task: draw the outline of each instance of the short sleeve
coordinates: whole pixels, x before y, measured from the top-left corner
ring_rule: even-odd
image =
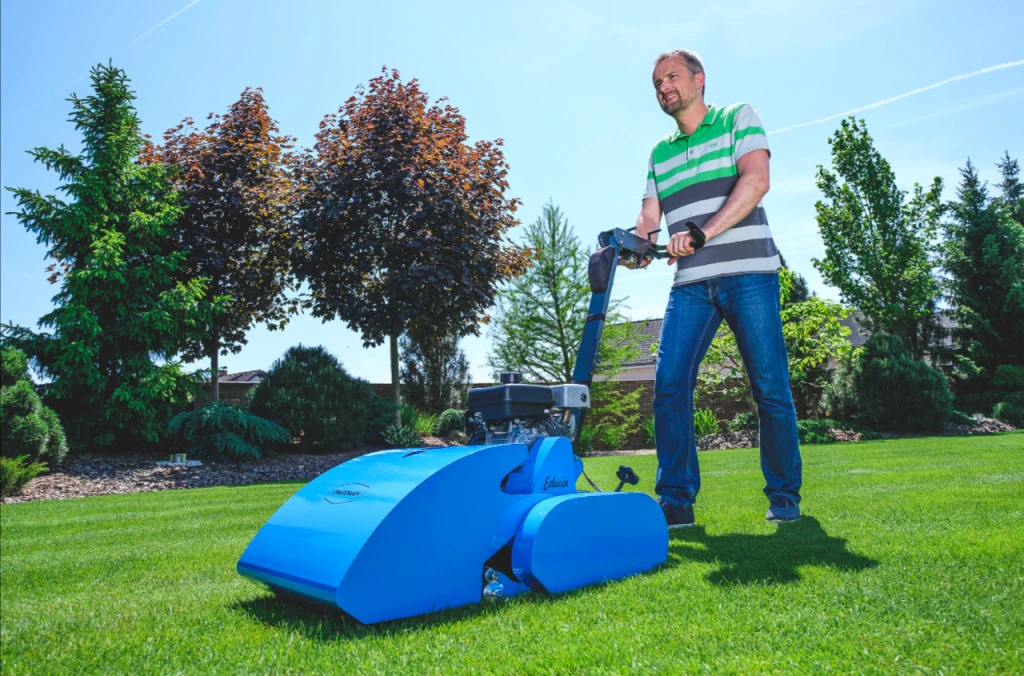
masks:
[[[733,123],[733,158],[734,162],[753,150],[764,149],[770,153],[765,130],[759,116],[750,104],[743,104],[737,111]]]
[[[645,190],[643,195],[643,199],[654,198],[658,197],[653,164],[653,154],[649,159],[648,166],[648,170]]]

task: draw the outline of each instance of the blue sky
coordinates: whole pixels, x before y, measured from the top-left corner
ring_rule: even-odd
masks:
[[[827,141],[839,120],[786,129],[889,99],[959,76],[1024,59],[1018,28],[1024,24],[1024,2],[861,0],[838,2],[740,0],[728,3],[678,3],[679,12],[666,12],[667,3],[457,2],[410,3],[270,2],[263,0],[153,0],[145,2],[3,2],[0,42],[0,174],[3,185],[54,191],[56,180],[23,152],[37,145],[79,147],[79,137],[67,121],[69,92],[87,93],[89,67],[110,58],[131,77],[144,130],[156,137],[185,117],[224,111],[246,86],[260,86],[283,132],[310,146],[319,121],[386,65],[419,82],[433,98],[445,96],[464,113],[473,139],[505,139],[512,194],[522,199],[521,221],[531,222],[550,198],[561,207],[584,242],[595,242],[598,231],[634,223],[650,147],[675,125],[657,106],[650,81],[651,62],[661,50],[680,47],[695,49],[706,62],[708,103],[752,102],[770,133],[773,187],[764,202],[779,248],[821,296],[836,298],[809,261],[823,252],[814,219],[815,166],[830,163]],[[991,182],[1003,150],[1024,161],[1020,111],[1024,105],[1024,66],[1016,65],[973,75],[861,112],[882,154],[892,163],[901,187],[943,176],[948,200],[953,197],[959,169],[969,156]],[[355,375],[376,382],[390,381],[386,346],[365,351],[355,331],[303,315],[279,333],[254,328],[242,353],[221,359],[231,371],[265,368],[292,344],[324,344]],[[57,289],[47,284],[45,251],[8,212],[16,207],[9,193],[2,191],[0,231],[0,320],[34,326]],[[672,278],[666,266],[618,275],[616,295],[627,296],[633,319],[660,317]],[[486,333],[463,341],[476,380],[488,380]]]

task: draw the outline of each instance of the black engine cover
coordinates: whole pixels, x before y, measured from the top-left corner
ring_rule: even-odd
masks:
[[[541,385],[517,384],[506,384],[491,387],[471,389],[468,394],[467,407],[471,413],[478,411],[486,422],[541,416],[555,404],[550,387]]]

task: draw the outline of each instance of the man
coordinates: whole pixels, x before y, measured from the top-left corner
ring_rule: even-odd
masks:
[[[701,486],[693,423],[694,394],[699,366],[723,319],[733,331],[756,403],[760,422],[760,457],[770,505],[765,518],[776,523],[799,519],[801,466],[795,410],[789,384],[788,363],[780,317],[779,258],[761,201],[769,188],[769,152],[765,132],[754,109],[747,103],[721,108],[704,104],[705,72],[701,59],[691,50],[674,50],[661,54],[655,62],[653,80],[656,96],[663,111],[675,119],[678,130],[656,143],[650,158],[646,188],[636,230],[641,237],[658,228],[664,213],[670,239],[667,244],[669,263],[677,265],[660,336],[654,400],[656,442],[659,465],[656,488],[669,529],[694,525],[693,505]],[[692,235],[685,224],[689,221],[699,227]]]

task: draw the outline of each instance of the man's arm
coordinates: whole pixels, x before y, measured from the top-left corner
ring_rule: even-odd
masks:
[[[662,217],[662,211],[660,205],[660,201],[657,197],[643,198],[641,210],[636,221],[636,234],[643,238],[648,238],[648,233],[659,229]],[[640,267],[646,267],[650,262],[650,260],[646,260],[641,263]],[[656,243],[658,235],[656,234],[649,239]]]
[[[738,177],[737,182],[723,206],[701,229],[708,241],[729,229],[751,213],[768,191],[770,186],[769,165],[769,154],[767,150],[759,149],[748,152],[736,161]],[[673,234],[666,249],[670,255],[669,264],[673,264],[679,257],[693,254],[692,237],[689,232]]]

